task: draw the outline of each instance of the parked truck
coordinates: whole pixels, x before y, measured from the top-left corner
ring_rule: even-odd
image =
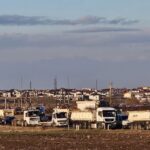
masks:
[[[67,109],[55,108],[53,109],[52,118],[52,124],[55,126],[67,126],[68,124],[69,114],[69,110]]]
[[[46,114],[42,114],[42,117],[41,115],[39,125],[46,126],[61,127],[68,126],[69,112],[69,110],[67,109],[58,108],[54,108],[52,114],[48,115]]]
[[[28,126],[33,125],[31,126],[39,125],[40,118],[39,114],[39,110],[35,109],[30,109],[23,111],[23,114],[15,115],[15,119],[13,120],[12,125],[16,126],[16,125],[20,126],[18,125],[23,126]]]
[[[128,119],[124,121],[123,122],[124,129],[126,126],[126,128],[137,129],[150,129],[150,110],[142,110],[144,111],[140,110],[142,111],[130,111],[126,112],[128,113]]]
[[[116,110],[114,108],[108,107],[98,107],[100,108],[93,109],[79,110],[75,110],[71,112],[71,121],[73,126],[79,125],[80,127],[91,128],[106,128],[110,127],[110,128],[115,126],[116,124]]]

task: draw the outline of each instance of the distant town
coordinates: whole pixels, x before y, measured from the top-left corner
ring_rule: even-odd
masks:
[[[29,98],[37,98],[35,97],[42,98],[47,98],[61,100],[63,99],[71,101],[86,100],[93,100],[97,101],[102,100],[108,100],[110,103],[120,105],[125,105],[134,103],[135,104],[146,104],[150,103],[150,87],[140,87],[132,89],[122,88],[114,88],[110,87],[110,88],[98,90],[89,88],[77,89],[65,89],[67,88],[54,89],[40,90],[34,89],[20,90],[16,89],[4,90],[0,90],[0,98],[3,99],[10,99]]]

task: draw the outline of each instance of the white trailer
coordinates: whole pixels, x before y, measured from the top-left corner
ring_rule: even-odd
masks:
[[[128,120],[124,121],[123,122],[123,126],[126,127],[133,129],[143,129],[141,128],[146,129],[150,129],[150,110],[142,110],[144,111],[140,110],[142,111],[130,111],[126,112],[128,113]]]
[[[85,111],[79,110],[75,110],[71,112],[71,121],[73,125],[74,126],[78,125],[82,127],[91,128],[94,123],[96,127],[99,128],[105,128],[109,126],[110,127],[115,126],[116,124],[116,109],[109,107],[102,107],[98,108],[94,110],[90,109],[92,110],[83,110]]]
[[[90,109],[96,109],[96,108],[98,104],[98,102],[96,101],[76,101],[77,108],[83,111],[83,110]]]

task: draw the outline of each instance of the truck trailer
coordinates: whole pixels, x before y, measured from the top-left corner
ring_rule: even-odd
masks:
[[[124,121],[123,122],[124,129],[126,126],[126,128],[135,129],[150,129],[150,110],[140,110],[138,111],[130,111],[126,112],[128,113],[128,119]]]

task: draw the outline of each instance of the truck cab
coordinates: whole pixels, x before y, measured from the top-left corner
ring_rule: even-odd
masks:
[[[54,108],[52,115],[52,122],[54,125],[55,126],[67,126],[68,124],[68,118],[69,110],[67,109]]]
[[[117,112],[116,114],[116,109],[109,107],[99,107],[101,108],[97,108],[97,110],[96,114],[97,112],[96,116],[97,118],[96,119],[98,123],[102,123],[103,126],[109,126],[107,125],[111,126],[115,126],[116,124],[116,116]]]
[[[24,111],[24,119],[23,117],[24,121],[24,124],[25,126],[30,125],[38,125],[40,120],[39,111],[40,110],[28,110]]]

